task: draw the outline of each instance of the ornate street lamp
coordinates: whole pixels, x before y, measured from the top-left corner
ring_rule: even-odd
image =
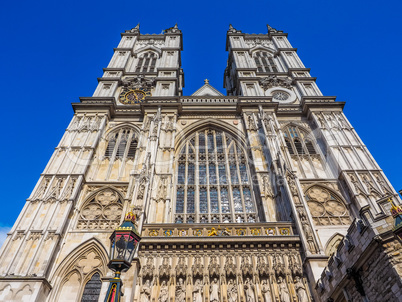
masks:
[[[110,284],[104,302],[120,302],[121,290],[123,284],[120,278],[121,272],[125,272],[131,267],[131,263],[137,246],[141,238],[137,231],[135,224],[135,215],[130,211],[125,217],[123,222],[113,233],[110,238],[111,243],[110,258],[110,262],[108,263],[108,267],[115,272],[115,277],[109,280]]]

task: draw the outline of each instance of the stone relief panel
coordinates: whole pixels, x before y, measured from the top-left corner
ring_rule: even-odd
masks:
[[[106,230],[115,229],[119,225],[123,210],[123,206],[121,198],[117,192],[113,190],[108,188],[101,191],[96,194],[92,200],[91,200],[83,206],[80,212],[78,221],[77,225],[77,229],[101,229]]]
[[[153,251],[146,246],[139,255],[140,261],[144,263],[139,272],[139,280],[134,301],[145,302],[155,301],[162,302],[171,301],[184,302],[188,301],[199,302],[218,302],[222,301],[233,302],[243,301],[248,302],[271,302],[275,301],[294,302],[307,302],[311,300],[306,278],[304,277],[301,266],[301,260],[298,251],[291,248],[287,251],[276,249],[265,249],[260,251],[247,248],[247,254],[243,250],[205,249],[204,245],[203,253],[199,254],[199,249],[193,250],[186,248],[182,251],[171,249],[167,252],[159,250]]]

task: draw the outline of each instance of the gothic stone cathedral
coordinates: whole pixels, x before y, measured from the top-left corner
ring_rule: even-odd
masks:
[[[393,235],[390,198],[397,205],[401,204],[399,197],[343,113],[344,103],[335,101],[335,97],[323,95],[284,33],[268,26],[267,34],[246,34],[230,26],[226,39],[228,58],[224,76],[225,97],[207,82],[191,96],[183,96],[184,76],[181,66],[182,32],[176,25],[160,34],[141,34],[138,26],[121,34],[122,38],[92,97],[81,97],[79,103],[73,103],[74,116],[4,244],[0,256],[0,301],[46,301],[103,301],[113,272],[108,269],[110,236],[130,208],[137,216],[137,227],[142,237],[132,267],[123,275],[123,302],[225,302],[402,301],[402,264],[401,245]]]

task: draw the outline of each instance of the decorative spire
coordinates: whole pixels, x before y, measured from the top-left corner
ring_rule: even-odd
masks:
[[[164,33],[181,33],[181,31],[178,27],[177,23],[176,22],[174,26],[164,30]]]
[[[268,32],[274,32],[274,33],[278,31],[274,28],[272,28],[268,23],[267,26]]]
[[[228,32],[231,33],[241,33],[241,31],[240,30],[236,30],[232,25],[233,24],[229,24],[229,28]]]
[[[138,33],[139,35],[140,31],[140,23],[138,23],[135,27],[130,30],[127,30],[124,32],[129,33]]]

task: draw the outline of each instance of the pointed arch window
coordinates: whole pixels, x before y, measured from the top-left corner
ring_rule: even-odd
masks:
[[[209,129],[195,132],[185,143],[180,151],[177,165],[175,223],[191,223],[195,222],[208,223],[245,221],[256,222],[256,208],[250,181],[250,173],[244,150],[230,135],[222,131]]]
[[[138,142],[135,133],[133,129],[127,128],[123,128],[116,132],[111,133],[109,136],[108,144],[105,151],[104,157],[111,159],[112,157],[116,159],[119,158],[123,160],[130,159],[134,159],[136,153]]]
[[[277,68],[274,62],[272,55],[265,51],[256,51],[258,52],[254,52],[253,56],[255,63],[257,67],[257,72],[274,73],[278,72]]]
[[[309,154],[312,155],[317,154],[317,153],[312,141],[308,138],[306,132],[301,130],[294,126],[290,126],[284,130],[284,135],[285,143],[290,155],[296,155],[294,154],[303,155]]]
[[[99,300],[99,297],[102,284],[99,273],[95,273],[89,281],[85,285],[82,297],[81,302],[94,302]]]
[[[139,73],[148,73],[155,72],[155,68],[156,64],[157,56],[154,52],[150,51],[144,52],[146,53],[141,54],[138,60],[136,68],[136,72]]]

